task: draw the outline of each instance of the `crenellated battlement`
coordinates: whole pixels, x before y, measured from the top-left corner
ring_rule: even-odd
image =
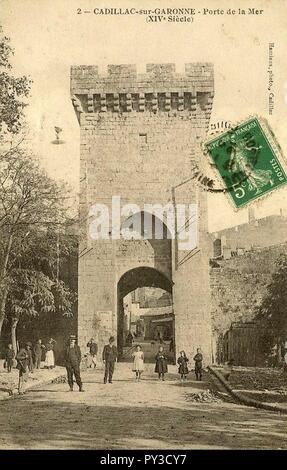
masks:
[[[159,111],[186,111],[195,112],[198,106],[206,115],[206,119],[210,117],[214,92],[213,65],[208,63],[191,63],[185,64],[185,73],[176,73],[175,64],[146,64],[146,73],[138,74],[136,65],[108,65],[106,75],[100,74],[97,66],[72,66],[71,71],[71,92],[73,104],[78,115],[82,112],[86,113],[111,112],[122,113],[135,111],[140,112],[149,111],[155,113]]]

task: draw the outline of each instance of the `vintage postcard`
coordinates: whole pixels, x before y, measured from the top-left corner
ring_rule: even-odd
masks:
[[[97,450],[100,465],[119,464],[135,468],[139,461],[147,465],[190,465],[193,449],[232,450],[271,450],[287,448],[287,145],[286,133],[287,97],[286,49],[287,45],[287,2],[283,0],[113,0],[0,0],[1,15],[0,30],[0,450]]]

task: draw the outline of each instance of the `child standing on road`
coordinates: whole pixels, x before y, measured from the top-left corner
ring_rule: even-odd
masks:
[[[182,381],[186,380],[187,376],[188,372],[189,374],[188,365],[189,359],[188,359],[184,350],[182,350],[181,352],[180,350],[180,355],[178,358],[177,362],[179,366],[179,367],[178,371],[181,377],[181,381]]]
[[[140,345],[137,345],[136,348],[135,352],[133,354],[134,361],[133,364],[133,370],[136,374],[136,381],[140,382],[141,375],[144,370],[144,354]]]
[[[159,380],[165,381],[164,380],[165,373],[169,372],[168,371],[167,364],[167,357],[165,354],[162,345],[161,347],[160,345],[159,350],[155,358],[156,362],[155,368],[155,372],[158,373]]]

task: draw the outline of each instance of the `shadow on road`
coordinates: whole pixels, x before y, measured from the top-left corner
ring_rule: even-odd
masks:
[[[58,400],[53,392],[53,400],[33,400],[33,394],[47,391],[42,389],[32,391],[19,400],[8,401],[0,404],[1,446],[18,449],[45,448],[68,449],[104,449],[153,448],[161,449],[176,448],[219,448],[224,449],[251,448],[255,449],[286,448],[286,430],[287,418],[273,414],[233,405],[203,404],[187,404],[185,409],[169,406],[122,406],[120,402],[113,406],[104,405],[103,400],[95,395],[95,403],[87,404],[82,402],[74,403],[67,401],[67,395],[61,388]],[[82,400],[83,395],[74,391],[75,399]],[[62,393],[63,400],[59,400]],[[47,390],[48,394],[53,390]]]

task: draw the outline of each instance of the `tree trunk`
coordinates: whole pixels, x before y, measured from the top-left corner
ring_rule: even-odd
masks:
[[[282,342],[281,338],[278,338],[277,342],[278,346],[278,367],[281,364],[282,360]]]
[[[8,290],[5,279],[7,274],[7,270],[12,243],[13,237],[11,233],[10,232],[6,247],[5,252],[3,263],[1,270],[0,277],[0,337],[5,316],[6,299],[7,301]]]
[[[15,355],[17,352],[17,342],[16,331],[19,320],[20,319],[14,318],[12,318],[11,325],[11,339],[13,350],[15,351]]]
[[[5,312],[6,302],[8,292],[7,288],[1,288],[1,284],[0,287],[0,326],[0,337],[5,316]]]

